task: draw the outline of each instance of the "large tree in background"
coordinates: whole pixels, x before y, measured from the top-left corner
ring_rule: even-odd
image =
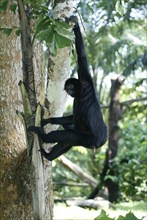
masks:
[[[61,18],[67,16],[69,12],[72,15],[72,5],[70,1],[63,2],[57,1],[54,5],[53,18],[48,17],[48,1],[39,1],[41,2],[32,1],[25,3],[25,1],[20,0],[16,1],[1,1],[1,47],[2,58],[0,62],[1,68],[1,92],[2,96],[1,103],[1,128],[2,132],[1,137],[1,152],[0,156],[1,166],[1,194],[0,198],[1,204],[1,208],[0,212],[3,219],[24,219],[32,216],[36,219],[52,219],[52,215],[53,200],[51,186],[51,163],[43,161],[39,152],[40,144],[36,135],[26,133],[26,128],[34,123],[39,126],[42,106],[47,109],[45,115],[58,116],[63,114],[65,99],[64,82],[69,76],[69,60],[70,48],[65,46],[70,46],[72,39],[71,30],[66,30],[70,27],[62,22],[53,20],[56,18]],[[46,72],[43,48],[41,44],[36,38],[36,36],[41,40],[46,41],[54,56],[49,55],[48,60],[49,71]],[[42,39],[44,35],[47,39]]]

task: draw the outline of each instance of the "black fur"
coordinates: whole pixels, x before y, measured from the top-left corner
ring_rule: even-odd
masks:
[[[107,139],[107,128],[103,120],[103,117],[101,111],[100,106],[93,84],[89,71],[85,51],[84,45],[82,37],[78,23],[74,26],[75,40],[75,44],[77,53],[78,65],[78,79],[68,79],[65,83],[65,89],[70,95],[74,97],[73,115],[65,117],[54,118],[44,119],[42,122],[42,126],[48,123],[55,124],[59,124],[63,126],[64,130],[53,131],[47,134],[44,133],[42,128],[36,127],[30,127],[29,130],[37,133],[42,140],[47,143],[53,143],[57,142],[58,144],[53,147],[50,153],[46,153],[44,149],[40,149],[45,158],[51,161],[55,159],[61,155],[66,152],[73,146],[81,146],[92,149],[101,147],[105,143]]]

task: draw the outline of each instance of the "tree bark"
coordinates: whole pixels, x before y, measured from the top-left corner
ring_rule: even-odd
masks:
[[[23,73],[23,82],[20,82],[19,85],[21,90],[23,102],[24,112],[24,121],[25,129],[32,125],[40,126],[41,116],[41,107],[39,104],[37,107],[37,98],[36,96],[37,92],[35,89],[35,80],[37,83],[38,75],[38,70],[35,76],[33,58],[35,55],[34,50],[30,28],[31,21],[28,12],[28,8],[24,5],[22,0],[18,0],[18,8],[20,20],[21,40],[22,55]],[[44,219],[52,219],[52,214],[50,211],[52,206],[48,199],[47,201],[45,198],[46,193],[49,194],[45,191],[44,168],[42,158],[39,152],[40,146],[40,142],[37,136],[31,133],[26,132],[27,144],[28,153],[27,154],[27,162],[32,192],[33,216],[35,220]],[[45,73],[45,66],[42,65],[41,71]],[[41,44],[39,48],[42,48]],[[49,183],[51,186],[51,180]],[[45,77],[42,78],[45,79]]]
[[[0,168],[1,170],[0,179],[1,183],[0,194],[0,213],[2,219],[24,219],[33,217],[31,190],[29,174],[30,170],[30,166],[28,166],[28,156],[26,148],[27,143],[23,123],[23,118],[24,114],[22,114],[23,110],[22,100],[19,87],[18,85],[19,81],[25,79],[25,73],[24,68],[25,58],[23,55],[23,66],[22,63],[22,59],[21,42],[20,37],[16,37],[15,30],[8,38],[1,30],[0,35],[1,40],[0,45],[2,57],[0,60],[1,72],[2,75],[0,83],[2,98],[0,102],[1,108],[1,139],[0,141],[1,145],[0,160],[1,164]],[[45,217],[45,219],[51,219],[52,215],[53,199],[51,191],[51,164],[48,164],[48,168],[41,171],[40,167],[36,162],[42,163],[40,154],[36,147],[32,149],[38,151],[34,152],[33,151],[32,168],[35,166],[36,172],[32,172],[32,176],[39,178],[32,185],[39,183],[40,187],[40,192],[49,198],[38,197],[40,206],[39,208],[35,203],[38,199],[34,200],[34,206],[38,208],[36,212],[39,212],[39,215]],[[41,44],[37,42],[34,47],[33,53],[35,58],[31,57],[33,59],[31,65],[37,63],[37,61],[42,62],[41,64],[37,64],[39,68],[35,68],[36,73],[35,78],[36,87],[39,95],[36,99],[42,103],[43,103],[45,95],[43,83],[45,86],[45,66],[43,50]],[[1,12],[1,24],[2,28],[20,26],[18,13],[15,14],[10,11],[9,6],[5,13]],[[40,183],[40,175],[42,179],[47,175],[47,177],[44,186]],[[35,193],[33,192],[34,196],[38,195],[37,191],[39,188],[37,185]],[[39,76],[44,81],[40,83],[39,80]],[[20,113],[16,115],[16,109]],[[39,144],[35,142],[34,145],[39,146]],[[43,205],[46,204],[46,211]],[[20,86],[24,85],[20,82]],[[33,216],[37,219],[40,218]],[[37,141],[36,137],[34,141]],[[46,217],[44,213],[47,213]],[[40,157],[40,160],[37,158]]]
[[[48,116],[58,116],[63,114],[65,99],[66,101],[66,95],[63,89],[65,80],[69,77],[70,61],[69,57],[70,51],[69,47],[58,50],[57,57],[49,57],[49,74],[48,76],[47,91],[46,86],[45,65],[43,51],[42,47],[39,42],[35,41],[34,45],[32,45],[29,29],[30,24],[22,1],[18,0],[21,24],[21,38],[16,36],[14,32],[9,37],[0,32],[1,38],[1,42],[2,58],[0,62],[1,68],[1,72],[3,76],[0,81],[2,98],[0,102],[1,106],[1,131],[1,152],[0,156],[1,166],[1,173],[0,178],[1,182],[0,207],[0,211],[2,219],[23,219],[34,217],[34,219],[52,219],[53,199],[51,187],[51,163],[45,160],[42,164],[42,159],[39,152],[38,153],[39,145],[37,135],[31,135],[27,134],[27,140],[22,121],[24,116],[28,126],[34,123],[35,119],[34,111],[36,110],[37,103],[39,102],[43,105],[46,94],[49,111]],[[1,23],[2,27],[6,27],[19,26],[19,18],[18,14],[13,14],[8,8],[6,13],[1,12]],[[71,1],[67,1],[61,4],[61,3],[54,8],[56,16],[63,17],[68,16],[67,10],[71,16],[73,8],[69,3]],[[24,96],[23,98],[23,102],[27,101],[27,104],[30,103],[30,107],[23,106],[18,84],[21,79],[20,86]],[[32,201],[30,183],[30,178],[32,183],[33,203],[33,207],[34,211],[32,211]],[[29,149],[27,154],[26,146],[29,142]],[[37,119],[41,115],[38,115],[35,123],[39,123],[39,119]],[[25,107],[24,114],[20,113],[23,111],[23,107]],[[18,115],[16,114],[16,110],[18,111]],[[30,160],[30,155],[33,158]]]
[[[120,99],[119,92],[124,81],[118,78],[115,80],[111,80],[110,98],[109,115],[109,132],[108,145],[108,149],[106,152],[106,156],[105,163],[102,175],[103,179],[105,178],[107,173],[107,180],[106,177],[104,182],[108,189],[109,199],[110,202],[116,202],[119,197],[119,182],[117,177],[118,175],[118,170],[115,164],[114,159],[117,155],[119,139],[119,128],[118,121],[121,119],[122,111],[120,103]]]
[[[25,216],[30,215],[31,207],[30,209],[31,196],[30,187],[28,186],[29,182],[27,174],[26,157],[26,146],[25,135],[23,125],[20,120],[16,113],[16,110],[22,111],[23,108],[21,99],[21,95],[19,90],[18,83],[22,78],[21,48],[20,37],[17,37],[14,31],[8,38],[1,30],[0,35],[1,60],[0,58],[1,74],[2,76],[0,81],[1,95],[1,99],[0,103],[1,107],[1,137],[0,141],[1,145],[0,162],[1,162],[0,167],[1,172],[0,177],[1,184],[0,193],[0,213],[2,219],[24,219]],[[1,26],[6,27],[19,26],[18,14],[15,15],[10,11],[8,9],[6,13],[0,12],[1,20]]]

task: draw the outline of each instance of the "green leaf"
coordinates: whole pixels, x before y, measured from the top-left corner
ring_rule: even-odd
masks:
[[[143,82],[147,79],[143,78],[145,79],[142,79],[135,83],[135,87],[137,87],[143,84]]]
[[[139,220],[131,211],[127,214],[126,215],[124,219],[125,220]]]
[[[100,215],[93,220],[115,220],[109,217],[108,216],[104,210],[102,210]]]
[[[126,12],[126,8],[123,0],[120,0],[116,2],[115,8],[116,12],[120,14],[122,17]]]
[[[60,35],[64,36],[69,39],[73,41],[74,37],[74,36],[72,32],[67,30],[68,29],[58,27],[57,25],[55,28],[54,28],[56,32]]]
[[[47,44],[52,42],[53,37],[54,33],[54,30],[50,27],[48,28],[45,30],[44,30],[37,34],[37,38],[41,41],[45,41]]]
[[[68,38],[64,36],[60,35],[57,33],[55,35],[55,39],[57,44],[57,48],[62,48],[70,46],[72,42],[73,41]]]
[[[117,220],[124,220],[126,218],[123,216],[119,216]]]
[[[55,20],[56,27],[57,25],[58,27],[67,29],[71,28],[71,25],[65,22],[60,22],[62,21]]]
[[[56,21],[55,24],[55,28],[56,32],[60,35],[66,36],[68,38],[72,40],[74,39],[74,35],[72,31],[71,30],[71,26],[68,24],[64,22],[62,22]]]
[[[125,217],[123,216],[119,216],[117,220],[140,220],[142,219],[138,219],[132,212],[128,212],[130,213],[127,213]]]
[[[45,41],[48,45],[52,54],[56,55],[57,48],[61,48],[65,47],[70,46],[74,38],[73,35],[74,34],[70,31],[66,29],[70,27],[67,23],[56,21],[48,17],[45,17],[47,18],[43,18],[37,25],[36,28],[36,32],[35,34],[37,38],[41,41]]]
[[[16,4],[11,4],[10,6],[10,10],[15,14],[17,6]]]
[[[110,180],[114,182],[118,182],[118,177],[110,175],[106,175],[105,180]]]
[[[3,0],[0,4],[0,10],[4,12],[6,12],[8,3],[8,0],[4,1]]]
[[[50,47],[49,46],[50,51],[53,56],[56,56],[57,52],[57,46],[55,38],[55,35],[53,35],[53,38],[51,44],[49,45]]]
[[[51,43],[53,39],[54,35],[54,30],[50,27],[49,29],[48,27],[48,32],[46,37],[46,41],[47,43]]]
[[[48,28],[51,24],[51,22],[52,20],[47,17],[45,18],[38,23],[36,27],[36,34],[43,30]]]
[[[0,31],[4,31],[2,32],[8,36],[12,33],[13,28],[0,28]]]
[[[17,36],[20,36],[21,32],[20,28],[18,28],[15,32]]]

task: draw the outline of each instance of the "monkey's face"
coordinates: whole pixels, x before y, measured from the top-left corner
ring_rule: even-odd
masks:
[[[69,84],[65,86],[65,89],[68,94],[72,97],[75,97],[76,95],[76,89],[74,85],[75,84]]]
[[[64,88],[68,94],[72,97],[77,97],[80,93],[80,91],[81,85],[79,80],[72,78],[68,79],[65,83],[65,87]]]

